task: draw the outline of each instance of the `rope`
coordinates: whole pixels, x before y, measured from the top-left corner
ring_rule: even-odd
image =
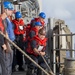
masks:
[[[51,69],[44,57],[41,55],[41,56],[43,59],[49,70],[49,72],[51,75],[55,75],[54,74]]]
[[[0,34],[3,35],[4,39],[5,38],[15,47],[23,54],[25,55],[23,56],[25,56],[31,61],[40,69],[47,75],[52,75],[50,74],[39,65],[29,56],[20,48],[8,38],[7,38],[5,34],[3,34],[0,30]]]

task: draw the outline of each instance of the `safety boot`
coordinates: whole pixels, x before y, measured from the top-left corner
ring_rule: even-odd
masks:
[[[28,68],[26,75],[37,75],[37,70],[36,69],[32,69]]]

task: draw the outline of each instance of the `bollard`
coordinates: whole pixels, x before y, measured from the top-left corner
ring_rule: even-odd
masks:
[[[73,58],[65,58],[64,69],[64,75],[75,75],[75,59]]]

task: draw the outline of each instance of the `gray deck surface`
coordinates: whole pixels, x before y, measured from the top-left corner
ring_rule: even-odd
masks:
[[[25,70],[24,72],[15,72],[11,74],[13,75],[26,75],[26,74]]]

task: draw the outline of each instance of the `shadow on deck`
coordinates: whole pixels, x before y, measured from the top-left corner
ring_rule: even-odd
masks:
[[[26,75],[26,71],[22,72],[18,71],[19,72],[13,72],[12,75]]]

